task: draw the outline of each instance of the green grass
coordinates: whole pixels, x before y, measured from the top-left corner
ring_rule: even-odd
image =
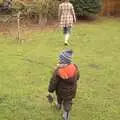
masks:
[[[60,51],[66,48],[63,44],[63,36],[61,30],[55,29],[57,30],[33,31],[30,36],[30,40],[28,40],[22,44],[17,44],[15,40],[11,37],[5,36],[0,35],[0,120],[60,120],[61,114],[48,104],[46,99],[48,83],[52,72],[56,64],[58,59],[57,57]],[[100,20],[95,22],[87,23],[81,23],[75,26],[73,30],[70,42],[71,42],[70,48],[74,49],[74,63],[78,64],[80,68],[81,78],[78,84],[78,89],[76,98],[75,98],[71,114],[71,120],[120,120],[120,22],[117,20],[108,19],[110,20]]]

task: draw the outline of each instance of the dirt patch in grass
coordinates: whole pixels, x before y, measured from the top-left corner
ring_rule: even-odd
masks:
[[[34,31],[35,32],[40,31],[44,32],[42,31],[53,31],[57,29],[58,27],[59,29],[59,23],[55,22],[48,22],[47,24],[43,24],[42,26],[42,24],[38,24],[24,23],[25,24],[21,23],[20,26],[20,36],[23,38],[27,36],[28,37],[30,33]],[[0,35],[7,36],[11,36],[16,38],[18,33],[18,29],[16,28],[18,28],[17,23],[0,23]]]
[[[8,25],[6,25],[2,23],[0,23],[0,33],[8,34],[9,32],[9,30],[8,27],[9,29]]]

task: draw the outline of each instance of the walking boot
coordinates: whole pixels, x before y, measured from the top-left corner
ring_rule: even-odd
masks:
[[[69,117],[69,112],[64,112],[63,115],[63,120],[70,120]]]

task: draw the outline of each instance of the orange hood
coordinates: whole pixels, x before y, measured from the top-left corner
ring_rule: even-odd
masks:
[[[59,68],[58,71],[58,75],[63,79],[68,79],[74,77],[74,75],[75,75],[77,71],[75,65],[73,64],[69,64],[71,65],[68,65],[64,67]]]

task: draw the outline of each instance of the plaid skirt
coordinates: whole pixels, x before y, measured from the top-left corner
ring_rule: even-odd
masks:
[[[60,22],[60,26],[63,27],[72,27],[73,23],[73,16],[71,15],[61,15]]]

